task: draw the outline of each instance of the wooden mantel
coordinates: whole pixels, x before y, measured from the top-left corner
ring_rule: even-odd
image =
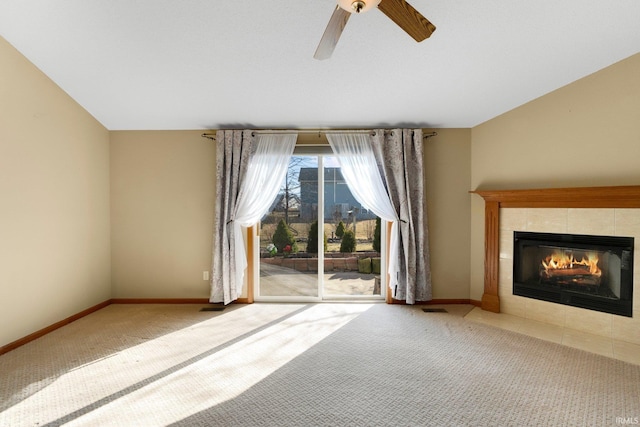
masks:
[[[500,208],[640,208],[640,186],[611,186],[607,187],[587,187],[511,190],[478,190],[469,192],[482,196],[485,202],[485,232],[484,291],[481,305],[482,309],[498,313],[500,309],[500,304],[498,292],[499,254],[499,226]]]

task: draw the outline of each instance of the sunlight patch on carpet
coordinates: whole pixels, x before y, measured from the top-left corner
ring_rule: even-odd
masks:
[[[127,423],[127,414],[133,412],[139,417],[161,424],[172,423],[238,396],[370,308],[372,304],[317,304],[242,340],[211,355],[186,366],[140,389],[119,398],[78,418],[70,425],[91,425],[99,422],[103,426],[106,419],[111,425],[122,425]]]

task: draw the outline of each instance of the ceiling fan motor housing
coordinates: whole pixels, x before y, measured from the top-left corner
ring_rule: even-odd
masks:
[[[338,0],[338,5],[343,9],[351,13],[359,13],[366,12],[377,7],[382,0],[365,0],[367,1],[359,0]]]

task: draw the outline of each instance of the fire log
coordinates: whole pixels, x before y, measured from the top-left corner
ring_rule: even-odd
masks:
[[[588,268],[578,266],[573,268],[559,269],[542,269],[540,273],[540,277],[544,282],[566,285],[597,286],[599,286],[601,282],[601,278],[599,275],[591,273]]]
[[[549,269],[544,271],[545,275],[550,278],[554,277],[573,276],[588,276],[592,275],[587,268],[583,268],[577,267],[578,268],[555,269]]]

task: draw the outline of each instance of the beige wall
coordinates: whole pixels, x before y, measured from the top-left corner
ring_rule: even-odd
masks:
[[[209,282],[202,279],[202,272],[210,269],[215,196],[215,142],[201,137],[202,131],[111,131],[111,178],[112,276],[114,298],[209,298]]]
[[[0,347],[109,299],[111,294],[110,261],[109,177],[109,132],[4,40],[0,38],[0,323]]]
[[[215,142],[200,137],[201,131],[123,131],[111,133],[112,277],[114,298],[207,298],[209,294],[209,283],[202,280],[202,271],[210,268],[215,197]],[[438,136],[426,141],[425,148],[427,202],[430,227],[431,260],[434,298],[469,298],[469,231],[470,130],[438,130]],[[303,142],[309,139],[308,135],[302,135]]]
[[[478,189],[533,188],[640,184],[640,77],[640,53],[524,105],[472,129],[471,188]],[[483,272],[484,204],[480,197],[472,195],[471,220],[471,299],[480,299],[483,291]]]
[[[431,261],[433,292],[433,299],[469,299],[469,284],[470,198],[468,192],[470,188],[471,142],[471,129],[435,129],[438,135],[425,140],[426,191],[429,238],[431,253]]]

